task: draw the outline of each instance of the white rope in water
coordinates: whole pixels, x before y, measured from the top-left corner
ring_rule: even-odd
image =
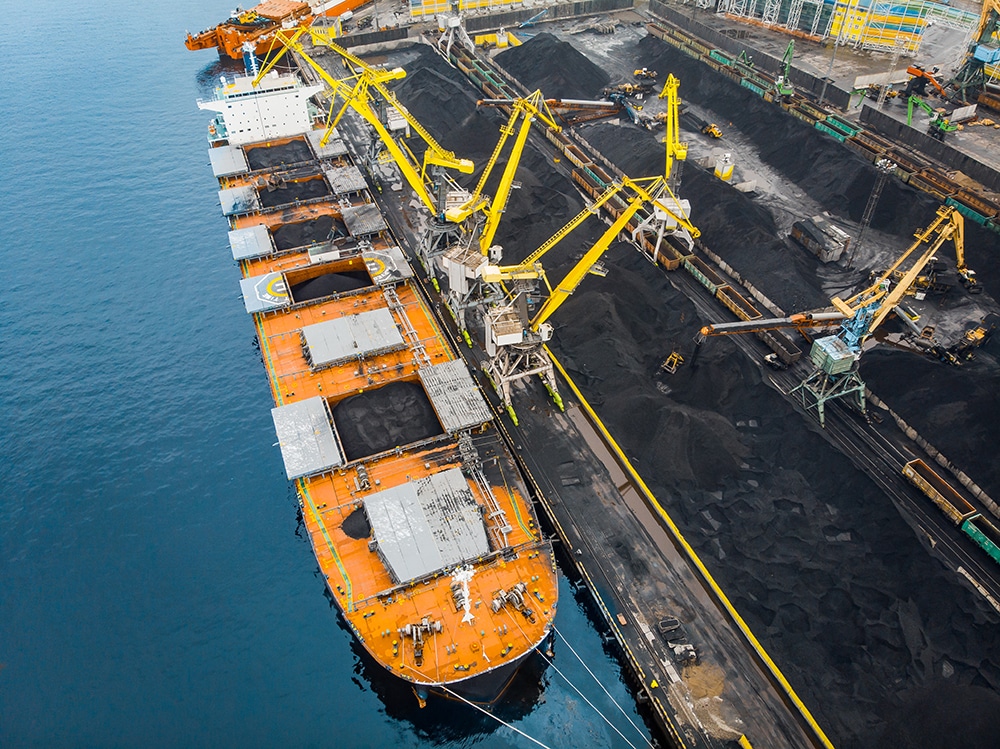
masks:
[[[636,749],[635,745],[621,732],[599,708],[591,702],[569,678],[561,671],[557,667],[554,662],[539,651],[539,655],[545,659],[549,666],[559,674],[570,686],[607,724],[607,725],[625,741],[631,749]]]
[[[600,709],[590,701],[574,683],[554,664],[553,660],[548,658],[540,649],[536,651],[540,657],[567,682],[572,689],[604,720],[606,724],[626,742],[631,749],[636,749],[635,745],[622,733]],[[524,635],[524,632],[516,618],[512,614],[508,614],[516,626]],[[602,685],[601,685],[607,695],[624,715],[624,711]],[[648,746],[652,747],[652,743],[639,731]],[[600,684],[596,676],[587,668],[588,673]],[[570,650],[580,659],[570,645]],[[561,638],[568,643],[565,637],[559,633]],[[633,727],[638,731],[634,723],[630,720]],[[553,632],[556,630],[553,623]]]
[[[462,696],[449,688],[443,683],[434,683],[433,686],[439,688],[463,703],[472,707],[535,744],[544,749],[550,749],[552,748],[536,739],[517,727],[507,722],[480,706]],[[402,665],[427,679],[426,676],[418,670],[407,664]]]
[[[463,697],[447,687],[443,684],[439,684],[438,687],[462,702],[476,709],[495,720],[506,727],[544,749],[552,749],[545,744],[531,736],[515,726],[507,722],[480,706]]]
[[[556,632],[577,659],[584,667],[594,680],[611,700],[636,731],[641,735],[649,748],[653,746],[652,742],[646,738],[645,733],[636,724],[624,709],[608,691],[595,674],[590,669],[582,658],[573,648],[568,639],[553,626],[553,631]]]

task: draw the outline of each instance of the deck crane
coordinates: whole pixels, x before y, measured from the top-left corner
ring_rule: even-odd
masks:
[[[972,41],[964,61],[947,86],[953,93],[953,98],[964,104],[974,103],[985,87],[985,66],[1000,64],[1000,0],[984,0],[983,7],[978,26],[972,36]]]
[[[680,82],[673,74],[669,74],[658,98],[667,100],[665,125],[666,129],[665,143],[666,147],[666,156],[664,177],[672,191],[676,193],[679,185],[682,167],[687,155],[688,145],[680,140],[679,98],[678,93]]]
[[[500,129],[501,135],[471,195],[460,205],[446,210],[445,217],[453,223],[462,223],[479,211],[486,217],[478,238],[481,255],[485,256],[492,251],[496,254],[500,250],[493,250],[493,240],[514,184],[514,179],[528,136],[532,122],[538,120],[557,133],[562,130],[539,89],[526,97],[515,99],[488,99],[477,102],[481,106],[509,106],[511,111],[508,120]],[[483,194],[486,184],[508,140],[513,134],[515,138],[493,199]]]
[[[293,30],[279,30],[275,32],[269,59],[254,81],[255,86],[289,50],[293,50],[314,69],[331,91],[330,107],[327,130],[320,142],[324,146],[348,108],[353,109],[371,125],[412,189],[434,217],[441,217],[442,211],[438,205],[444,201],[434,194],[435,180],[432,173],[435,168],[453,169],[466,175],[474,172],[474,162],[457,157],[453,152],[443,148],[399,102],[386,86],[387,82],[404,78],[406,74],[402,68],[385,69],[373,68],[334,42],[330,30],[311,27],[300,27]],[[403,118],[411,130],[416,132],[427,146],[419,162],[410,149],[404,147],[382,121],[372,104],[374,96],[374,92]],[[300,40],[307,32],[314,45],[326,46],[342,57],[352,70],[352,75],[342,79],[335,79],[315,60],[308,54]],[[338,98],[343,101],[343,106],[333,115]]]
[[[520,264],[512,266],[485,265],[480,272],[484,281],[491,283],[515,283],[508,293],[507,302],[497,306],[485,314],[486,350],[491,359],[484,367],[512,420],[518,422],[512,404],[511,384],[535,374],[539,376],[558,407],[563,409],[550,356],[545,345],[552,337],[554,330],[548,320],[577,288],[588,273],[594,272],[595,266],[612,243],[627,227],[644,205],[667,210],[660,202],[665,186],[663,177],[638,180],[625,179],[610,185],[594,204],[587,207]],[[602,206],[627,188],[633,193],[624,207],[601,237],[554,288],[550,285],[540,262],[541,257]],[[528,319],[526,293],[516,284],[541,279],[550,294],[534,316]]]

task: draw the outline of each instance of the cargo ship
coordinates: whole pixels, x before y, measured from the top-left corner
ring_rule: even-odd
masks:
[[[184,45],[190,50],[217,49],[220,57],[224,55],[237,60],[242,58],[245,42],[252,44],[257,55],[266,55],[271,49],[275,30],[311,23],[321,17],[335,18],[361,7],[372,0],[314,0],[308,3],[297,0],[265,0],[249,10],[235,9],[229,18],[218,25],[195,34],[188,33]]]
[[[223,213],[228,218],[231,253],[241,270],[244,305],[253,319],[274,402],[272,416],[286,472],[296,488],[304,524],[331,597],[366,652],[387,671],[410,684],[422,706],[432,693],[487,703],[500,696],[522,662],[551,638],[559,585],[551,543],[541,533],[525,481],[494,420],[494,411],[452,344],[351,153],[350,145],[336,135],[323,143],[311,97],[322,87],[306,85],[293,75],[270,73],[255,88],[247,75],[223,80],[212,99],[197,104],[217,114],[209,125],[209,156]]]

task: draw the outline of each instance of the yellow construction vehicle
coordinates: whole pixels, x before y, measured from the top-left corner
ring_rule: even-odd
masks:
[[[651,70],[645,67],[639,69],[635,69],[633,73],[634,77],[649,80],[654,80],[658,77],[658,73],[654,70]]]
[[[522,155],[532,122],[537,119],[556,132],[562,132],[540,91],[536,90],[527,97],[511,100],[482,100],[478,104],[492,106],[510,106],[511,113],[507,123],[500,128],[501,136],[473,192],[461,205],[448,209],[445,213],[446,219],[454,223],[461,223],[477,212],[484,212],[486,219],[481,229],[478,241],[482,255],[488,255],[500,220],[514,183],[514,176]],[[495,167],[509,137],[516,134],[494,197],[491,201],[483,192],[494,167]]]
[[[373,68],[333,41],[335,31],[310,27],[301,27],[293,30],[279,30],[275,32],[268,61],[254,80],[255,85],[276,65],[289,50],[293,50],[313,68],[330,89],[331,96],[327,130],[320,142],[324,146],[348,108],[352,108],[372,126],[404,177],[426,207],[436,216],[442,212],[432,191],[431,167],[439,167],[470,175],[474,170],[474,162],[456,156],[453,152],[441,147],[425,128],[397,101],[395,95],[385,86],[387,82],[405,77],[406,73],[402,68],[386,69]],[[427,145],[422,160],[418,162],[410,149],[404,147],[384,124],[373,106],[373,90],[384,101],[385,105],[400,115],[412,131],[417,133]],[[307,32],[314,44],[327,47],[342,57],[353,72],[350,76],[337,80],[307,53],[300,39]],[[338,100],[344,103],[334,115]]]
[[[720,139],[723,134],[719,127],[714,123],[708,123],[701,128],[701,132],[712,137],[716,139]]]

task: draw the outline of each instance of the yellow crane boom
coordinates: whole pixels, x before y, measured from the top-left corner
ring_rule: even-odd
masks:
[[[675,163],[686,160],[688,145],[680,140],[679,103],[678,91],[680,82],[673,74],[669,74],[662,90],[658,98],[667,100],[665,125],[666,131],[665,141],[666,147],[666,158],[664,176],[669,182],[673,174]],[[671,184],[675,184],[676,178]]]
[[[263,67],[255,80],[256,85],[289,50],[293,50],[316,71],[332,93],[330,114],[327,131],[320,142],[324,144],[349,106],[360,115],[373,127],[405,178],[425,206],[436,216],[440,213],[429,187],[428,167],[434,165],[452,169],[467,174],[474,172],[474,162],[457,157],[453,152],[443,148],[398,101],[385,83],[403,78],[406,74],[402,68],[386,69],[373,68],[334,42],[330,31],[308,27],[299,27],[293,31],[280,30],[275,33],[271,48],[278,44],[282,45]],[[388,105],[395,108],[413,130],[424,140],[426,147],[419,169],[416,160],[400,146],[373,109],[371,89],[376,91]],[[300,40],[307,32],[314,43],[328,47],[350,64],[354,74],[344,79],[336,79],[308,54]],[[344,103],[334,117],[333,110],[338,96]]]
[[[644,180],[632,180],[625,177],[615,193],[627,186],[635,192],[635,196],[630,199],[626,207],[602,236],[584,255],[574,267],[553,290],[530,323],[530,329],[535,332],[566,300],[576,289],[593,266],[597,263],[613,241],[626,227],[629,222],[644,204],[657,202],[653,195],[663,183],[663,178],[658,177]],[[648,190],[640,183],[648,183]],[[607,198],[612,197],[606,192]]]
[[[487,217],[479,238],[481,253],[487,254],[492,243],[512,188],[516,171],[533,121],[538,120],[557,132],[562,131],[539,89],[526,97],[513,100],[481,100],[479,105],[510,106],[511,112],[508,120],[500,129],[501,135],[471,196],[461,205],[448,210],[445,215],[450,222],[461,223],[477,211],[483,211]],[[512,134],[516,136],[495,194],[492,200],[484,195],[485,186],[508,140]]]
[[[900,301],[931,259],[935,256],[945,242],[950,240],[954,243],[958,272],[964,279],[971,279],[972,273],[965,267],[964,250],[964,218],[953,206],[940,206],[933,222],[926,228],[915,233],[916,239],[888,270],[883,273],[867,288],[845,300],[835,297],[831,300],[834,307],[848,318],[853,317],[860,309],[879,303],[868,326],[867,337],[880,325]],[[890,279],[903,263],[926,243],[926,249],[893,287]]]

